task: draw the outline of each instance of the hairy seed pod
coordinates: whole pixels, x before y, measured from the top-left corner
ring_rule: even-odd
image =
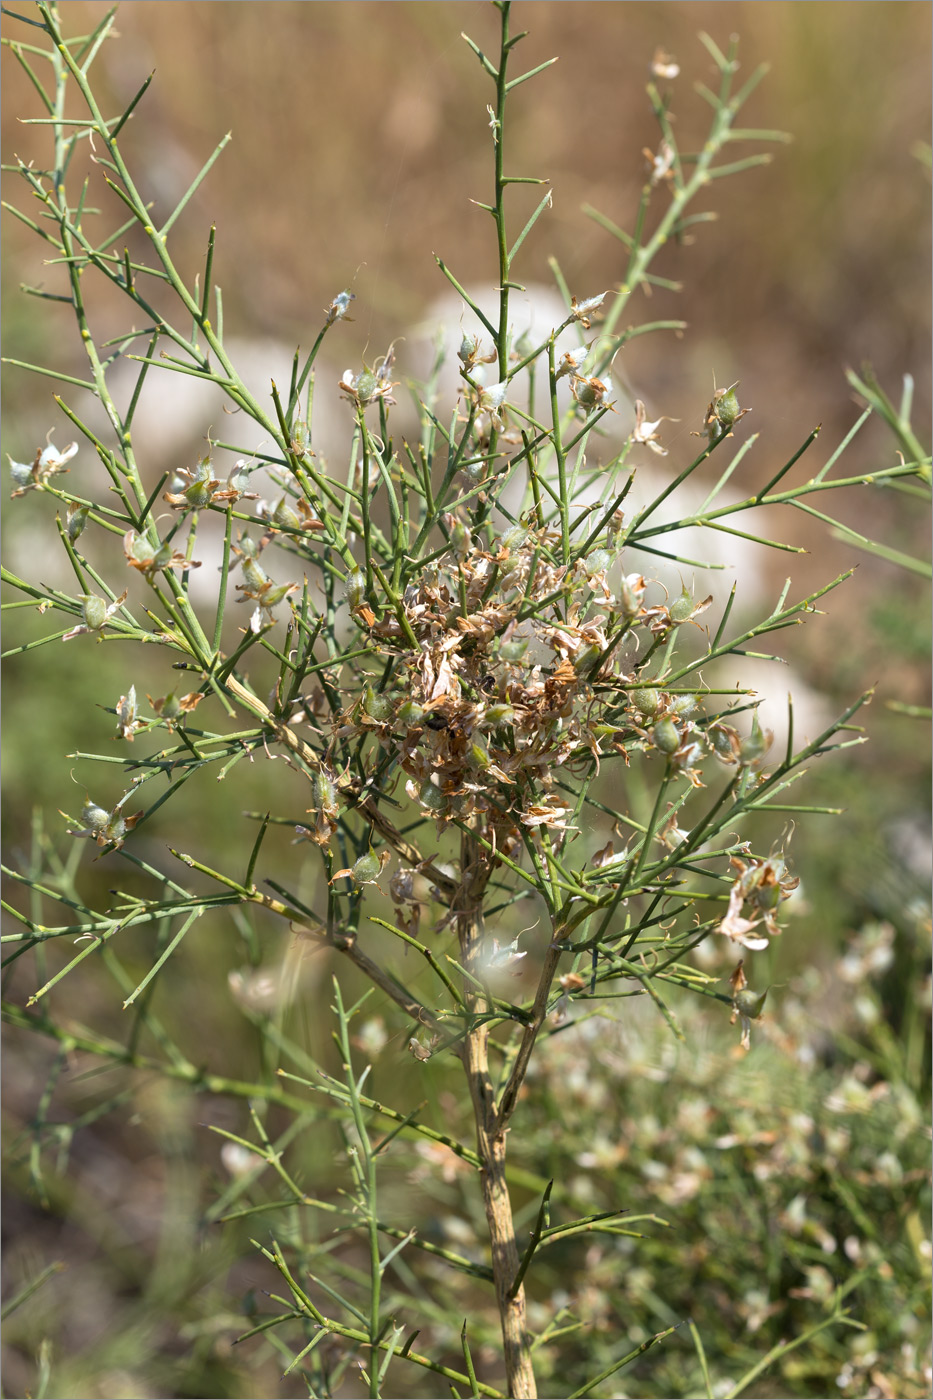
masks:
[[[592,551],[585,560],[586,574],[590,577],[596,574],[605,573],[612,564],[612,557],[609,551],[601,547]]]
[[[416,702],[410,700],[402,704],[399,709],[397,715],[399,722],[408,727],[419,725],[424,717],[424,708]]]
[[[629,699],[634,709],[642,716],[651,717],[658,713],[661,705],[660,691],[652,687],[644,687],[629,691]]]
[[[283,495],[275,505],[271,518],[273,523],[279,527],[296,531],[301,529],[301,522],[297,513],[288,503],[287,498]]]
[[[374,882],[381,872],[383,864],[376,852],[371,847],[368,852],[361,856],[355,863],[352,869],[352,878],[359,884]]]
[[[82,600],[84,622],[86,626],[92,630],[100,629],[106,620],[107,605],[104,599],[96,595],[83,595]]]
[[[694,600],[685,585],[681,594],[671,605],[669,611],[672,622],[682,622],[688,619],[694,610]]]
[[[669,716],[665,716],[655,726],[651,735],[652,741],[656,748],[667,754],[674,754],[680,745],[680,736],[676,725]]]
[[[311,776],[311,786],[312,802],[314,809],[324,812],[330,811],[336,806],[337,796],[336,786],[332,779],[322,770],[317,770]]]
[[[390,697],[384,694],[375,692],[372,686],[367,686],[364,696],[364,708],[367,714],[378,722],[385,722],[392,718],[394,708]]]

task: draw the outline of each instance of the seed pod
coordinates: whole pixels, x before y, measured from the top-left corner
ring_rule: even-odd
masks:
[[[488,724],[494,727],[513,724],[515,719],[515,711],[511,705],[504,703],[489,705],[484,716]]]
[[[440,815],[446,812],[448,804],[445,795],[432,782],[428,781],[422,785],[420,792],[420,801],[423,806],[436,815]]]
[[[527,639],[522,639],[500,644],[499,651],[500,658],[509,662],[520,662],[528,648],[529,643]]]
[[[602,654],[602,650],[597,644],[590,644],[580,649],[574,660],[574,668],[579,675],[584,675],[592,669],[599,660]]]
[[[271,518],[273,523],[280,527],[295,530],[301,530],[301,522],[297,513],[288,503],[287,497],[283,496],[278,501],[273,510]]]
[[[92,630],[98,630],[103,626],[107,618],[107,604],[104,599],[96,595],[82,595],[83,615],[85,625]]]
[[[318,770],[313,773],[311,780],[311,791],[313,808],[322,812],[332,812],[337,806],[337,787],[329,775],[322,770]]]
[[[354,388],[360,405],[365,406],[373,399],[379,387],[377,377],[370,370],[364,369],[355,382]]]
[[[742,764],[752,764],[765,755],[770,748],[773,741],[773,731],[762,731],[757,713],[753,714],[751,733],[740,745],[740,756]]]
[[[680,735],[674,722],[669,716],[665,716],[655,725],[650,738],[657,749],[666,754],[673,754],[678,748],[680,744]]]
[[[366,602],[367,575],[361,570],[354,570],[349,574],[344,587],[344,593],[352,611],[357,610]]]
[[[201,480],[195,480],[185,490],[183,494],[189,505],[193,508],[198,509],[205,508],[210,505],[212,498],[212,493],[209,481]]]
[[[383,859],[371,848],[356,861],[352,869],[352,877],[358,884],[371,883],[377,879],[385,863]],[[388,855],[384,851],[383,855]]]
[[[767,989],[762,993],[757,993],[749,987],[744,987],[735,993],[733,999],[733,1005],[740,1015],[751,1020],[758,1019],[761,1013],[767,997]]]
[[[694,611],[694,599],[684,585],[681,594],[670,607],[669,611],[671,619],[674,623],[686,621]]]
[[[730,764],[738,761],[741,744],[740,737],[737,731],[732,727],[717,723],[707,728],[707,735],[717,756],[723,761]]]
[[[472,743],[470,752],[472,760],[479,768],[484,769],[489,767],[491,760],[488,752],[485,746],[479,739],[475,739]]]
[[[81,816],[82,820],[91,831],[102,832],[106,827],[110,819],[111,814],[88,799],[82,809]]]
[[[591,552],[584,562],[587,576],[605,572],[612,565],[612,556],[608,550],[600,548]]]
[[[419,725],[424,718],[424,709],[419,703],[410,700],[402,704],[399,709],[397,715],[399,722],[408,727]]]
[[[66,524],[66,531],[71,541],[75,542],[82,533],[85,527],[90,507],[72,503],[67,507]]]
[[[689,694],[682,694],[672,697],[671,703],[671,713],[676,717],[682,719],[688,718],[696,711],[697,705],[697,701],[695,695]]]
[[[718,396],[715,403],[716,413],[720,423],[725,431],[731,430],[741,413],[735,391],[738,386],[738,381]]]
[[[364,695],[364,709],[370,717],[381,723],[391,719],[394,711],[392,700],[388,695],[375,692],[372,686],[367,686]]]
[[[633,707],[640,715],[650,717],[658,713],[661,705],[660,691],[652,687],[645,687],[629,691],[629,698]]]
[[[517,551],[526,541],[528,537],[528,531],[525,527],[518,525],[514,525],[502,535],[500,542],[500,546],[508,549],[512,552]]]

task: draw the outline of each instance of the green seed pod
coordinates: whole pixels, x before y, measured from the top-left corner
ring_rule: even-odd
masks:
[[[423,719],[424,715],[424,709],[420,704],[414,701],[407,701],[400,706],[397,716],[399,722],[408,727],[419,725]]]
[[[106,620],[107,606],[105,600],[96,595],[82,595],[84,624],[93,631],[101,628]]]
[[[724,392],[716,399],[715,410],[720,423],[725,431],[730,431],[741,412],[735,391],[738,386],[737,382]]]
[[[359,403],[364,406],[371,402],[377,391],[379,386],[376,375],[369,370],[364,369],[356,381],[354,386]]]
[[[773,741],[773,734],[769,731],[763,731],[756,712],[753,717],[750,735],[740,743],[740,753],[741,763],[752,764],[765,755],[770,748]]]
[[[321,769],[312,774],[311,783],[312,805],[316,810],[326,812],[331,810],[336,806],[337,796],[336,785],[328,775]]]
[[[88,799],[82,808],[81,817],[86,826],[92,831],[99,832],[105,829],[110,819],[110,813],[98,806]]]
[[[591,552],[585,561],[586,572],[588,576],[605,572],[612,565],[612,556],[608,550],[600,548]]]
[[[655,725],[650,738],[657,749],[666,754],[673,754],[678,748],[680,744],[680,735],[674,722],[669,716],[665,716]]]
[[[364,695],[364,709],[369,716],[379,722],[385,722],[391,719],[394,711],[392,700],[388,695],[375,692],[372,686],[367,686]]]
[[[574,660],[574,668],[579,675],[584,675],[592,669],[599,660],[602,654],[602,650],[597,644],[589,644],[581,649]]]
[[[477,353],[479,348],[479,342],[476,336],[464,333],[458,351],[458,357],[464,365],[467,365]]]
[[[352,869],[352,877],[356,882],[361,884],[375,881],[381,872],[383,863],[375,851],[371,848],[356,861]]]
[[[66,520],[66,530],[70,540],[75,543],[84,530],[89,513],[89,507],[72,503],[68,506]]]
[[[361,570],[355,570],[349,574],[344,587],[345,596],[353,611],[359,608],[366,602],[367,575]]]
[[[450,530],[450,548],[458,555],[462,557],[469,553],[471,546],[471,538],[469,529],[462,521],[456,521]]]
[[[428,781],[423,784],[420,791],[420,803],[431,812],[438,815],[446,812],[448,804],[445,795],[432,783]]]
[[[520,662],[528,648],[529,643],[527,639],[523,639],[500,644],[499,655],[501,659],[510,662]]]
[[[660,691],[651,687],[645,687],[629,691],[629,698],[633,707],[640,715],[650,717],[658,713],[661,705]]]
[[[734,728],[717,723],[707,728],[707,735],[717,756],[727,763],[737,762],[740,750],[740,737]]]
[[[682,622],[688,619],[694,610],[694,600],[685,585],[681,594],[670,607],[669,612],[673,622]]]
[[[194,480],[183,493],[188,503],[192,508],[199,509],[209,507],[212,497],[212,492],[208,481],[200,480]]]
[[[471,757],[476,766],[482,769],[489,767],[491,760],[485,745],[480,740],[476,739],[471,746]]]
[[[506,703],[499,703],[488,707],[485,714],[485,721],[493,727],[513,724],[515,719],[515,712],[512,706]]]
[[[672,697],[670,709],[672,714],[678,718],[685,719],[694,714],[697,708],[697,701],[695,696],[690,694],[683,694]]]
[[[271,518],[274,524],[280,527],[295,530],[301,530],[301,522],[297,513],[288,503],[287,498],[283,495],[275,505]]]
[[[733,1005],[740,1015],[751,1020],[758,1019],[761,1013],[767,997],[767,989],[762,993],[757,993],[748,986],[737,991],[733,998]]]
[[[512,552],[517,551],[526,541],[528,537],[528,530],[524,527],[516,524],[506,531],[502,536],[500,542],[501,547],[509,549]]]

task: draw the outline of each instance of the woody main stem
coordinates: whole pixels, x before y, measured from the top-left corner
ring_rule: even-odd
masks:
[[[505,1175],[507,1127],[498,1110],[488,1064],[488,1025],[482,1021],[472,1026],[464,1039],[461,1056],[473,1104],[484,1204],[490,1240],[493,1275],[502,1333],[509,1397],[532,1400],[537,1396],[526,1317],[524,1286],[511,1293],[520,1264],[510,1198]],[[481,975],[482,927],[482,901],[490,871],[484,851],[468,832],[463,833],[461,848],[462,883],[458,895],[457,923],[462,962],[469,972]],[[483,997],[472,987],[465,988],[468,1011],[475,1015],[484,1009]]]

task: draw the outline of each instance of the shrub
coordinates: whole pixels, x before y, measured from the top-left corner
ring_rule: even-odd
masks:
[[[372,1396],[415,1385],[416,1367],[480,1395],[536,1395],[536,1367],[553,1387],[588,1395],[679,1325],[680,1292],[667,1276],[659,1306],[646,1263],[623,1286],[665,1326],[653,1334],[639,1322],[621,1347],[604,1348],[605,1300],[583,1300],[573,1321],[526,1302],[525,1279],[556,1280],[552,1264],[579,1235],[599,1237],[588,1256],[597,1293],[641,1238],[627,1204],[595,1200],[574,1173],[621,1160],[593,1128],[607,1092],[598,1073],[601,1055],[626,1066],[633,1047],[592,1031],[613,999],[644,997],[676,1043],[701,1023],[681,993],[730,1018],[746,1049],[769,992],[752,959],[781,934],[781,911],[796,889],[785,822],[811,811],[789,791],[813,758],[863,742],[851,722],[867,693],[815,738],[796,746],[792,704],[780,752],[759,720],[752,690],[711,679],[720,660],[759,654],[760,640],[804,621],[845,575],[799,597],[787,583],[766,615],[737,621],[733,604],[681,579],[678,595],[651,580],[658,558],[693,569],[669,538],[689,525],[784,549],[754,526],[754,513],[865,483],[929,482],[929,462],[910,425],[909,392],[896,409],[869,378],[856,385],[897,433],[902,459],[867,475],[835,475],[843,443],[806,482],[786,483],[819,432],[740,500],[723,494],[750,448],[739,384],[721,386],[697,419],[695,456],[634,511],[627,504],[637,460],[666,455],[664,419],[633,403],[634,425],[619,446],[607,426],[624,412],[612,384],[613,361],[634,336],[680,323],[623,324],[662,246],[708,216],[693,204],[712,182],[764,162],[761,152],[731,160],[730,145],[781,139],[735,123],[762,72],[735,90],[736,56],[703,37],[719,75],[708,139],[698,152],[680,151],[670,113],[671,61],[659,53],[649,94],[660,133],[631,234],[612,228],[623,259],[608,291],[575,287],[572,269],[555,271],[566,314],[538,337],[515,337],[509,309],[524,240],[551,204],[547,188],[516,236],[506,218],[513,187],[546,185],[508,166],[508,119],[515,89],[548,66],[514,74],[510,5],[497,2],[501,25],[494,57],[466,38],[491,86],[490,114],[498,311],[490,317],[441,258],[438,265],[482,327],[461,337],[458,402],[440,404],[430,382],[417,395],[418,437],[397,436],[393,415],[401,370],[394,345],[315,390],[317,356],[353,310],[352,291],[335,293],[310,353],[296,352],[288,381],[257,393],[228,354],[211,228],[201,273],[186,280],[172,259],[170,233],[215,156],[167,218],[158,218],[122,156],[120,135],[149,83],[116,119],[102,113],[89,75],[113,16],[88,37],[64,39],[54,6],[37,5],[45,46],[13,46],[30,75],[39,56],[51,66],[51,88],[35,78],[54,145],[48,169],[18,165],[40,215],[17,214],[52,247],[63,290],[34,292],[73,309],[88,364],[86,376],[42,369],[86,394],[103,419],[56,397],[84,445],[42,446],[12,469],[13,493],[55,499],[57,538],[76,580],[72,591],[3,571],[23,605],[64,624],[18,648],[118,646],[119,656],[157,653],[179,673],[142,706],[143,656],[110,701],[122,753],[72,755],[119,768],[122,791],[102,772],[69,822],[67,855],[37,827],[27,868],[8,877],[31,894],[13,909],[12,957],[37,972],[26,1006],[10,1001],[7,1020],[78,1053],[249,1108],[249,1120],[216,1122],[230,1179],[205,1219],[255,1222],[257,1251],[278,1277],[271,1313],[248,1301],[246,1337],[266,1337],[313,1394],[335,1394],[353,1366]],[[215,440],[172,480],[151,477],[134,449],[134,415],[156,372],[188,376],[221,389],[233,411],[260,429],[262,448]],[[233,1048],[213,1042],[201,981],[173,980],[182,946],[205,915],[224,920],[244,951],[228,985],[259,1039],[261,1068],[241,1078]],[[669,1101],[652,1124],[653,1078],[627,1070],[631,1142],[675,1204],[705,1197],[709,1145]],[[223,778],[248,758],[251,836],[237,857],[212,842],[212,795],[197,851],[179,849],[170,813],[205,769]],[[274,927],[291,932],[296,955],[330,952],[340,975],[303,993],[329,998],[336,1053],[314,1028],[310,1049],[286,1022],[284,982],[267,971]],[[93,954],[119,988],[131,1029],[110,1040],[74,1017],[66,979]],[[765,1367],[849,1319],[846,1284],[815,1264],[807,1288],[826,1313],[728,1382],[735,1395]],[[342,472],[315,452],[315,398],[345,400],[348,447]],[[756,1101],[734,1143],[744,1154],[779,1121],[784,1156],[810,1129]],[[405,1227],[405,1180],[411,1175],[460,1215]],[[700,510],[669,518],[676,491],[712,459],[715,479]],[[797,1197],[770,1203],[788,1237],[828,1237]],[[388,1036],[406,1040],[412,1061],[399,1086],[374,1069]],[[83,837],[123,875],[108,893],[78,864]],[[787,1284],[773,1257],[760,1262],[769,1288],[741,1305],[768,1313]],[[309,1186],[338,1148],[344,1157],[342,1190]],[[195,1024],[167,1023],[155,1002],[164,985]],[[111,387],[120,361],[137,374],[125,403]],[[713,942],[729,953],[728,972],[713,971],[699,950]],[[689,1267],[690,1249],[681,1239],[658,1271]],[[522,1164],[537,1141],[554,1174]],[[740,1254],[742,1234],[719,1222],[718,1233]],[[69,183],[89,145],[87,178]],[[412,1108],[416,1082],[435,1102]],[[232,590],[246,615],[227,615]],[[153,846],[167,836],[172,864]]]

